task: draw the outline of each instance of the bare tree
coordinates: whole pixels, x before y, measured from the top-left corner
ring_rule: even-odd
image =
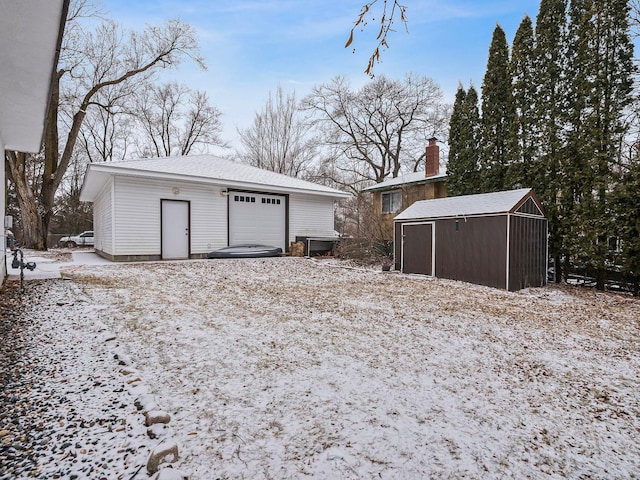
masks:
[[[637,38],[640,34],[640,0],[629,0],[629,16],[631,31],[633,38]]]
[[[141,129],[143,138],[138,147],[138,154],[143,157],[155,156],[188,155],[195,148],[205,148],[212,145],[225,146],[220,135],[222,128],[220,111],[209,103],[208,95],[202,91],[193,91],[186,86],[173,82],[157,86],[150,85],[136,96],[135,108],[132,113]]]
[[[390,2],[387,0],[382,0],[382,9],[376,21],[376,5],[380,0],[372,0],[365,4],[362,8],[352,28],[351,28],[349,37],[344,48],[350,47],[354,39],[354,31],[358,28],[363,31],[370,21],[379,23],[379,29],[376,38],[376,45],[369,59],[365,73],[373,78],[373,69],[375,64],[380,61],[381,50],[389,48],[387,37],[399,15],[400,20],[408,33],[408,22],[406,14],[407,7],[401,4],[396,0]]]
[[[83,155],[75,155],[72,161],[97,162],[115,161],[124,159],[128,152],[133,132],[133,118],[125,106],[132,92],[125,93],[121,90],[113,87],[104,89],[96,94],[100,107],[89,109],[80,131],[79,140]]]
[[[445,139],[451,108],[443,102],[443,95],[438,85],[430,78],[409,74],[401,82],[381,76],[373,80],[358,91],[354,91],[343,77],[337,77],[331,83],[315,87],[303,101],[304,107],[314,113],[315,124],[320,130],[327,146],[335,150],[333,170],[340,178],[335,180],[355,191],[360,189],[359,184],[384,181],[389,176],[396,177],[403,171],[415,171],[424,158],[427,139],[434,136]]]
[[[160,68],[175,67],[188,57],[205,68],[199,55],[195,31],[191,26],[174,19],[161,26],[148,26],[144,32],[125,33],[112,21],[102,20],[96,29],[91,31],[81,23],[87,11],[87,4],[81,2],[70,7],[59,63],[53,81],[44,136],[43,154],[34,156],[10,151],[5,152],[8,177],[15,186],[24,230],[24,242],[27,247],[46,250],[46,241],[49,224],[52,217],[55,195],[70,164],[88,109],[95,108],[110,109],[109,105],[100,103],[101,98],[97,93],[117,85],[130,85],[140,79],[148,79]],[[29,175],[32,163],[38,164],[39,173],[35,178]],[[59,128],[66,132],[60,136]]]
[[[243,148],[238,154],[243,162],[261,168],[295,177],[308,179],[311,174],[311,168],[317,153],[317,140],[311,133],[309,124],[298,107],[295,92],[285,94],[281,86],[278,86],[275,97],[270,93],[263,110],[255,115],[252,126],[243,130],[239,129],[240,140]]]

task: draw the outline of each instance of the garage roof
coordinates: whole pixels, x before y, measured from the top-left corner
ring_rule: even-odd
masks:
[[[129,161],[88,164],[80,199],[84,201],[94,201],[110,177],[120,175],[148,178],[173,179],[207,183],[231,188],[286,193],[302,193],[340,198],[348,198],[349,194],[338,190],[310,182],[211,155],[200,155],[196,156],[167,157],[133,160]]]
[[[439,199],[418,201],[394,218],[394,220],[433,218],[507,213],[514,212],[528,197],[532,197],[538,208],[542,210],[539,202],[530,188],[490,193],[443,198]]]
[[[27,152],[35,152],[40,151],[51,84],[52,75],[56,66],[68,4],[68,0],[0,0],[0,92],[0,136],[6,149]]]

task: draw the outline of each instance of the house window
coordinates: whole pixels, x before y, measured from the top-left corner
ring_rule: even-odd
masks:
[[[396,213],[401,210],[402,202],[402,193],[399,189],[395,191],[387,192],[382,193],[382,213]]]

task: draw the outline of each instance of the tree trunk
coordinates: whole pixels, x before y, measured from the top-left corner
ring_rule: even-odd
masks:
[[[45,226],[45,221],[38,213],[38,208],[33,198],[27,198],[25,202],[19,195],[18,202],[21,216],[23,231],[23,240],[22,247],[38,250],[47,250],[47,240],[48,222]]]
[[[38,205],[37,199],[29,182],[27,163],[30,159],[29,154],[6,151],[5,158],[6,171],[9,179],[15,186],[21,219],[22,235],[22,246],[38,250],[46,250],[47,242],[47,233],[48,229],[40,215],[41,209]]]
[[[605,290],[606,282],[606,269],[601,267],[597,267],[596,270],[596,289],[600,291],[604,291]]]
[[[555,272],[555,283],[559,284],[563,282],[563,266],[562,264],[560,255],[556,255],[554,258]],[[568,265],[567,268],[568,270]]]

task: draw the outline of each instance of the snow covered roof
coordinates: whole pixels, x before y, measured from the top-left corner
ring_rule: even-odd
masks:
[[[424,218],[436,218],[456,216],[468,216],[486,214],[495,214],[512,212],[529,195],[534,196],[530,188],[490,193],[442,198],[440,199],[417,201],[393,219],[400,220]]]
[[[394,178],[385,181],[366,188],[361,191],[366,192],[371,192],[381,190],[385,190],[397,186],[423,183],[427,183],[446,180],[447,176],[446,174],[440,174],[430,177],[425,177],[425,171],[418,171],[420,172],[415,172]]]
[[[152,158],[127,161],[89,164],[85,177],[80,199],[84,201],[93,201],[111,176],[120,175],[150,178],[165,178],[208,183],[227,187],[254,190],[266,190],[282,193],[302,193],[340,198],[348,198],[349,194],[335,189],[281,174],[225,159],[212,155]]]
[[[52,77],[55,70],[69,0],[0,0],[0,66],[0,143],[4,142],[6,149],[28,152],[36,152],[40,150],[45,122]]]

